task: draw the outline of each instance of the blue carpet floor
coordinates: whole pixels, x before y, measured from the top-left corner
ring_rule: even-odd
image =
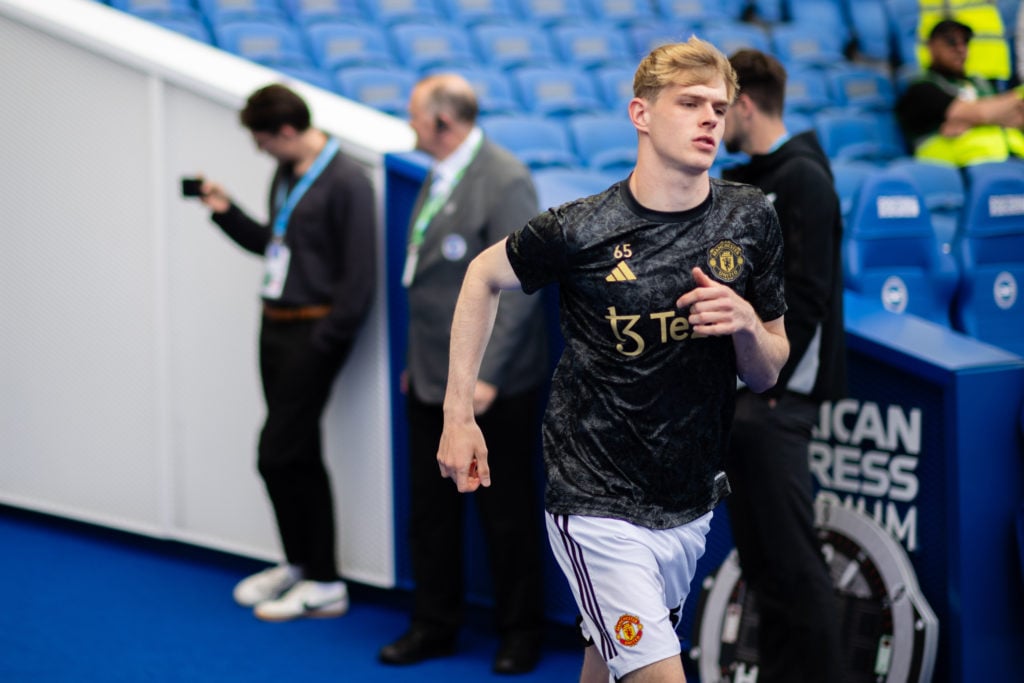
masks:
[[[5,586],[0,604],[0,681],[5,683],[228,682],[238,681],[286,683],[324,681],[394,682],[475,681],[569,682],[577,680],[582,653],[566,626],[549,625],[546,649],[540,666],[532,673],[515,677],[493,675],[489,667],[498,643],[484,611],[474,615],[461,637],[459,655],[410,667],[387,667],[376,663],[377,649],[403,632],[407,622],[407,594],[350,584],[354,604],[344,618],[271,624],[261,622],[231,601],[231,588],[242,575],[266,566],[259,562],[178,543],[159,541],[0,506],[0,585]]]

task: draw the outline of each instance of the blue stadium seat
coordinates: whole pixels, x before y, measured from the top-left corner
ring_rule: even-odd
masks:
[[[963,276],[954,307],[954,321],[957,328],[978,339],[1007,349],[1024,356],[1024,233],[1024,164],[1012,161],[965,168],[966,180],[966,193],[962,233],[955,246]]]
[[[1020,0],[994,0],[999,10],[1004,27],[1008,34],[1012,33],[1013,27],[1015,27],[1020,9]]]
[[[349,23],[323,22],[307,26],[305,30],[313,60],[323,68],[333,70],[347,66],[364,65],[386,65],[395,64],[396,60],[385,31],[379,26],[367,23]]]
[[[725,169],[748,163],[750,159],[749,155],[741,151],[733,152],[728,151],[724,144],[720,144],[717,150],[712,166],[709,170],[709,174],[714,177],[721,177],[721,172]]]
[[[755,15],[759,20],[772,25],[779,24],[787,19],[788,10],[788,6],[791,0],[751,0],[749,4]]]
[[[659,16],[672,21],[679,20],[691,24],[703,24],[708,23],[737,21],[741,19],[743,0],[678,0],[654,0],[655,7]]]
[[[482,66],[471,66],[453,68],[447,67],[438,70],[448,73],[456,73],[464,77],[471,85],[477,97],[480,114],[485,116],[494,115],[510,115],[522,113],[523,108],[517,97],[509,79],[505,72],[499,69]]]
[[[286,22],[290,20],[276,0],[195,0],[197,6],[216,33],[217,24],[230,21],[257,20]]]
[[[906,157],[889,162],[888,168],[902,170],[910,176],[922,195],[931,215],[933,225],[944,249],[950,252],[958,229],[965,200],[964,180],[960,169],[956,165],[917,160],[911,157]]]
[[[800,112],[808,114],[814,114],[834,106],[828,79],[824,71],[814,68],[787,68],[787,77],[785,93],[785,111],[790,112]]]
[[[507,69],[525,66],[547,66],[558,61],[547,33],[528,23],[512,23],[504,25],[479,25],[470,29],[471,38],[483,62],[498,68]]]
[[[929,214],[923,198],[905,172],[880,169],[864,180],[843,238],[844,281],[846,288],[871,298],[877,298],[889,312],[913,314],[951,329],[950,307],[959,277],[957,265],[951,254],[943,253],[932,227]]]
[[[633,60],[633,52],[624,33],[618,27],[596,23],[574,23],[576,24],[552,27],[549,31],[551,41],[563,63],[587,69],[604,66],[630,64]]]
[[[767,31],[758,26],[737,21],[732,22],[709,24],[697,29],[696,33],[699,37],[712,43],[725,55],[729,56],[742,49],[751,48],[766,52],[772,52],[772,47]]]
[[[634,53],[635,61],[639,62],[644,57],[654,48],[668,43],[684,42],[696,32],[694,28],[678,21],[667,22],[661,21],[654,23],[634,26],[627,29],[627,35],[631,42]]]
[[[110,0],[107,4],[114,8],[147,20],[162,19],[170,19],[195,20],[201,19],[200,14],[190,0]]]
[[[213,38],[205,23],[200,18],[194,18],[190,19],[183,17],[151,17],[146,19],[152,23],[206,44],[213,44]]]
[[[606,24],[619,26],[624,28],[650,22],[658,17],[650,0],[585,0],[585,5],[592,16]]]
[[[895,146],[881,126],[881,119],[872,113],[844,110],[825,110],[814,115],[815,129],[824,150],[831,159],[858,159],[884,163],[903,155],[903,150]]]
[[[579,160],[573,152],[567,130],[561,121],[537,115],[497,115],[479,117],[480,125],[487,137],[514,153],[518,157],[529,167],[534,170],[554,166],[570,168],[579,166]]]
[[[608,112],[625,115],[628,104],[633,96],[633,84],[635,69],[631,67],[619,66],[611,66],[595,69],[592,73],[597,86],[598,93]]]
[[[416,74],[410,70],[397,67],[357,66],[339,69],[334,76],[338,94],[395,116],[406,117],[408,99],[413,87],[418,79]]]
[[[602,192],[622,178],[614,174],[576,168],[552,168],[535,169],[532,174],[538,194],[539,203],[542,210],[559,206],[570,201]]]
[[[866,178],[878,171],[878,166],[867,161],[851,160],[832,160],[830,165],[833,175],[833,183],[839,198],[844,227],[848,226],[854,205],[860,190]]]
[[[806,66],[826,66],[844,61],[843,46],[837,34],[808,30],[807,26],[800,24],[782,24],[772,28],[771,41],[773,53],[789,71]]]
[[[874,69],[854,66],[842,66],[828,71],[832,93],[836,106],[861,110],[891,111],[896,103],[895,89],[892,80],[886,75]]]
[[[359,0],[281,0],[293,22],[300,27],[306,27],[325,22],[335,23],[344,22],[364,22],[368,18]]]
[[[365,4],[365,9],[372,22],[384,26],[389,26],[404,23],[440,22],[446,19],[434,0],[371,0]]]
[[[814,129],[814,122],[812,117],[808,114],[797,111],[788,111],[783,114],[783,120],[787,130],[791,134],[796,134]]]
[[[213,33],[217,46],[234,54],[267,66],[289,66],[293,67],[310,66],[312,61],[308,53],[302,35],[290,22],[254,19],[223,21],[213,25]]]
[[[902,65],[905,70],[915,72],[919,68],[917,50],[917,35],[919,16],[915,1],[915,6],[912,11],[901,13],[897,10],[893,9],[893,28],[897,62]]]
[[[850,0],[847,5],[851,27],[857,42],[857,50],[860,56],[888,64],[893,56],[894,38],[893,27],[885,0]]]
[[[599,112],[605,107],[598,96],[595,83],[587,73],[580,69],[567,66],[557,68],[525,67],[513,70],[511,74],[521,101],[528,112],[544,116],[567,116],[572,114]]]
[[[561,24],[570,24],[589,20],[590,16],[582,0],[514,0],[520,16],[532,25],[546,27]]]
[[[840,44],[845,46],[850,38],[850,32],[842,5],[842,0],[798,0],[789,2],[790,22],[801,25],[810,32],[826,34],[838,37]]]
[[[459,26],[449,25],[409,23],[402,23],[392,26],[389,30],[393,46],[401,62],[408,68],[421,73],[440,66],[465,66],[479,61],[465,29]]]
[[[877,131],[882,141],[883,157],[891,161],[909,154],[909,150],[906,144],[895,115],[892,111],[886,110],[864,112],[874,119]]]
[[[442,11],[451,21],[466,27],[487,23],[505,24],[518,20],[519,16],[511,0],[439,0],[439,4]]]
[[[637,132],[629,118],[623,113],[583,114],[569,117],[566,122],[571,142],[577,156],[584,165],[597,171],[617,171],[624,175],[632,169],[636,162],[637,150]]]
[[[331,73],[313,66],[302,67],[288,66],[277,66],[274,68],[285,76],[285,81],[290,80],[298,80],[320,88],[328,92],[334,92],[335,90],[333,77]]]

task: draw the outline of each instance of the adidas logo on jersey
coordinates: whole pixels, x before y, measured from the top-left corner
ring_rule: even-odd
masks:
[[[635,275],[628,266],[625,261],[621,261],[606,278],[606,281],[611,282],[620,282],[637,280]]]

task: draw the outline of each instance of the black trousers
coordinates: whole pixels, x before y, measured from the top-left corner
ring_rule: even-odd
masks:
[[[833,587],[813,524],[812,482],[808,464],[808,449],[813,425],[817,418],[818,404],[797,394],[786,394],[773,406],[767,399],[745,390],[739,393],[726,469],[733,491],[726,499],[731,526],[745,581],[754,592],[759,609],[759,683],[821,683],[842,680],[839,613]]]
[[[459,493],[451,480],[440,477],[436,456],[443,425],[442,406],[422,403],[410,388],[407,401],[410,444],[411,508],[410,537],[415,586],[412,622],[432,628],[437,633],[454,636],[463,617],[463,506],[471,497],[477,506],[484,531],[495,597],[496,626],[501,634],[532,631],[541,628],[543,616],[542,573],[540,536],[542,516],[536,498],[534,470],[538,439],[539,391],[511,397],[499,397],[485,414],[477,418],[487,443],[492,485],[468,495]]]
[[[333,501],[329,477],[322,458],[320,421],[335,378],[348,352],[348,346],[326,355],[310,346],[311,331],[316,321],[271,321],[264,318],[260,336],[260,370],[267,411],[258,446],[258,467],[273,507],[285,557],[289,563],[301,567],[305,578],[316,581],[333,581],[338,579],[335,557],[336,549]]]

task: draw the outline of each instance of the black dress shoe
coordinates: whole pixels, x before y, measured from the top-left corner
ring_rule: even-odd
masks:
[[[378,658],[380,662],[393,665],[405,665],[417,663],[429,659],[449,656],[455,652],[455,637],[447,634],[438,634],[436,630],[421,626],[414,626],[396,641],[385,646],[379,651]]]
[[[540,638],[538,634],[530,633],[512,633],[503,638],[493,663],[493,672],[500,674],[526,674],[536,668],[540,658]]]

